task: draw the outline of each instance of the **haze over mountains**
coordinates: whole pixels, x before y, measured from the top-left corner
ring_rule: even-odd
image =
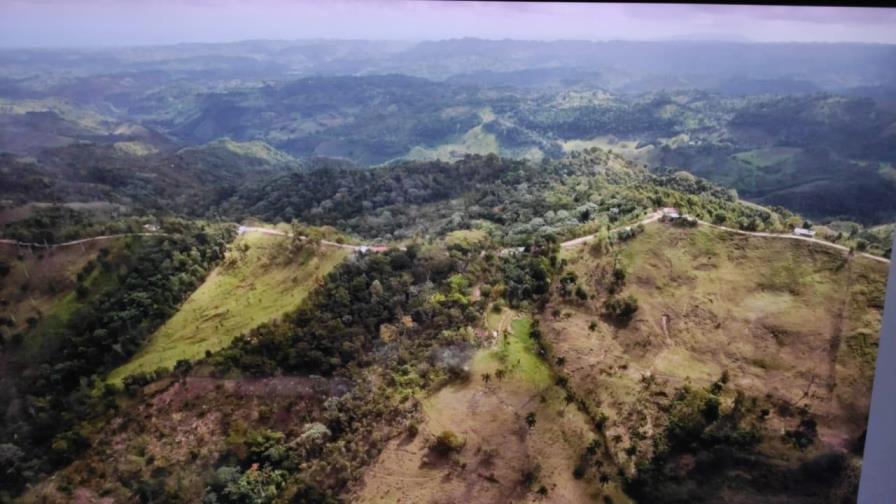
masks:
[[[466,153],[489,153],[534,159],[559,157],[574,147],[630,142],[636,148],[626,154],[656,170],[685,170],[731,186],[758,202],[785,205],[820,219],[844,218],[869,224],[885,223],[894,217],[893,167],[896,114],[896,51],[892,46],[860,44],[758,44],[691,41],[671,42],[502,41],[460,39],[419,43],[355,41],[273,41],[81,50],[0,50],[2,149],[22,156],[76,141],[126,145],[144,153],[202,144],[225,136],[237,141],[262,141],[297,158],[340,157],[364,166],[404,159],[455,159]]]
[[[99,49],[4,49],[0,54],[5,76],[12,82],[41,71],[43,77],[72,77],[130,72],[165,71],[169,79],[207,72],[206,78],[288,78],[317,75],[357,75],[398,73],[439,80],[454,76],[483,71],[503,72],[536,69],[561,68],[623,73],[591,84],[616,92],[619,82],[668,76],[694,80],[689,87],[708,90],[728,78],[777,79],[802,79],[829,91],[859,86],[893,85],[893,47],[877,44],[798,43],[752,43],[708,41],[620,41],[600,42],[564,40],[550,42],[464,38],[444,41],[400,42],[355,40],[253,41],[230,43]]]

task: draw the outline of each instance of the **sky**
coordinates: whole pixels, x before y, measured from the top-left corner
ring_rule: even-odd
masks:
[[[745,41],[852,42],[896,43],[896,9],[706,5],[474,2],[372,0],[331,0],[325,1],[271,0],[0,0],[0,47],[65,47],[150,45],[189,42],[227,42],[251,39],[304,39],[315,38],[407,40],[435,40],[464,37],[539,40],[575,39],[590,40],[658,40],[695,38]]]

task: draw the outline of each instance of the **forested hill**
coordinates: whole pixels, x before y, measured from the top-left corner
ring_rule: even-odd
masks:
[[[597,147],[616,152],[659,173],[686,171],[737,190],[745,199],[768,206],[783,206],[822,223],[844,220],[871,226],[896,220],[896,87],[887,83],[886,70],[862,71],[861,86],[830,84],[843,78],[848,50],[837,47],[831,57],[841,68],[831,74],[813,63],[817,79],[800,83],[774,72],[758,72],[748,80],[732,74],[714,75],[721,83],[710,86],[686,73],[622,76],[627,85],[604,81],[617,70],[592,67],[527,67],[501,72],[498,66],[441,80],[391,72],[305,76],[301,73],[270,80],[250,78],[221,81],[216,74],[196,74],[173,83],[159,82],[148,74],[90,76],[66,85],[82,86],[83,99],[36,89],[34,97],[0,92],[0,149],[20,157],[8,158],[31,174],[32,157],[38,160],[38,173],[75,163],[90,172],[103,164],[104,177],[132,165],[144,178],[131,194],[136,200],[148,193],[167,199],[165,184],[148,179],[160,174],[185,187],[201,176],[203,184],[227,186],[242,168],[251,168],[253,180],[264,164],[281,166],[320,157],[339,159],[365,167],[405,160],[459,160],[469,153],[532,160],[559,159],[571,152]],[[47,191],[29,177],[8,178],[12,192],[34,192],[43,202],[64,190]],[[889,58],[891,49],[859,47],[854,65],[867,69],[872,62]],[[90,197],[96,177],[68,174],[80,198]],[[498,55],[513,45],[483,44]],[[768,49],[727,47],[722,53]],[[810,61],[818,61],[817,47],[798,47],[799,51],[815,51]],[[194,170],[198,157],[210,169]],[[40,87],[24,77],[18,85]],[[459,59],[433,62],[444,67]],[[464,41],[460,47],[482,42]]]
[[[684,173],[660,176],[651,174],[641,166],[606,151],[592,149],[586,152],[577,152],[555,161],[534,162],[487,156],[470,155],[454,162],[408,162],[364,170],[324,169],[290,173],[275,177],[264,183],[241,190],[213,212],[234,219],[254,217],[269,221],[289,221],[294,219],[316,225],[330,225],[360,236],[384,240],[408,239],[419,236],[436,236],[475,225],[484,229],[499,243],[523,243],[535,234],[571,237],[595,229],[601,223],[623,221],[628,217],[647,213],[661,205],[676,205],[708,220],[712,219],[746,229],[784,229],[786,220],[793,215],[782,209],[772,212],[737,204],[736,193]]]

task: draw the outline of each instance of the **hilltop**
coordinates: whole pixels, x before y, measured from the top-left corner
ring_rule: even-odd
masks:
[[[602,418],[607,452],[596,460],[618,467],[636,498],[660,502],[686,502],[699,496],[677,482],[676,476],[701,480],[699,498],[710,500],[737,493],[745,503],[784,498],[792,502],[809,502],[854,492],[873,375],[873,361],[883,305],[886,266],[862,258],[846,259],[838,252],[788,240],[741,236],[711,229],[681,229],[658,223],[606,255],[586,246],[569,253],[570,279],[539,315],[549,360],[563,362],[558,371],[568,380],[568,389],[594,415]],[[719,412],[705,420],[674,416],[679,408],[707,407],[714,400]],[[635,300],[635,312],[621,316],[608,315],[608,299]],[[834,479],[811,474],[818,464],[826,464]],[[581,286],[588,298],[565,294]],[[753,436],[746,445],[731,436]]]

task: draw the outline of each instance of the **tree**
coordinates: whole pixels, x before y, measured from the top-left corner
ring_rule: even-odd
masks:
[[[464,446],[466,441],[460,436],[449,430],[445,430],[438,435],[430,447],[432,451],[440,455],[444,456],[454,452],[459,452]]]
[[[385,292],[381,282],[376,278],[371,284],[369,289],[372,300],[376,302],[382,299]]]
[[[610,249],[610,242],[608,230],[606,226],[601,226],[601,228],[595,235],[589,247],[589,251],[593,256],[598,257],[605,255]]]
[[[192,362],[186,359],[179,359],[175,364],[174,368],[174,372],[181,380],[185,378],[193,368]]]
[[[626,322],[630,321],[634,314],[638,309],[638,302],[636,297],[632,295],[622,297],[618,297],[612,296],[605,301],[604,308],[608,316],[620,322]]]
[[[578,285],[576,287],[575,294],[578,299],[583,301],[588,299],[588,295],[587,293],[582,286]]]
[[[707,424],[714,422],[720,417],[720,401],[718,397],[712,395],[707,397],[703,405],[701,412]]]
[[[536,416],[534,412],[531,412],[526,415],[525,420],[526,424],[529,429],[533,428],[536,423]]]

